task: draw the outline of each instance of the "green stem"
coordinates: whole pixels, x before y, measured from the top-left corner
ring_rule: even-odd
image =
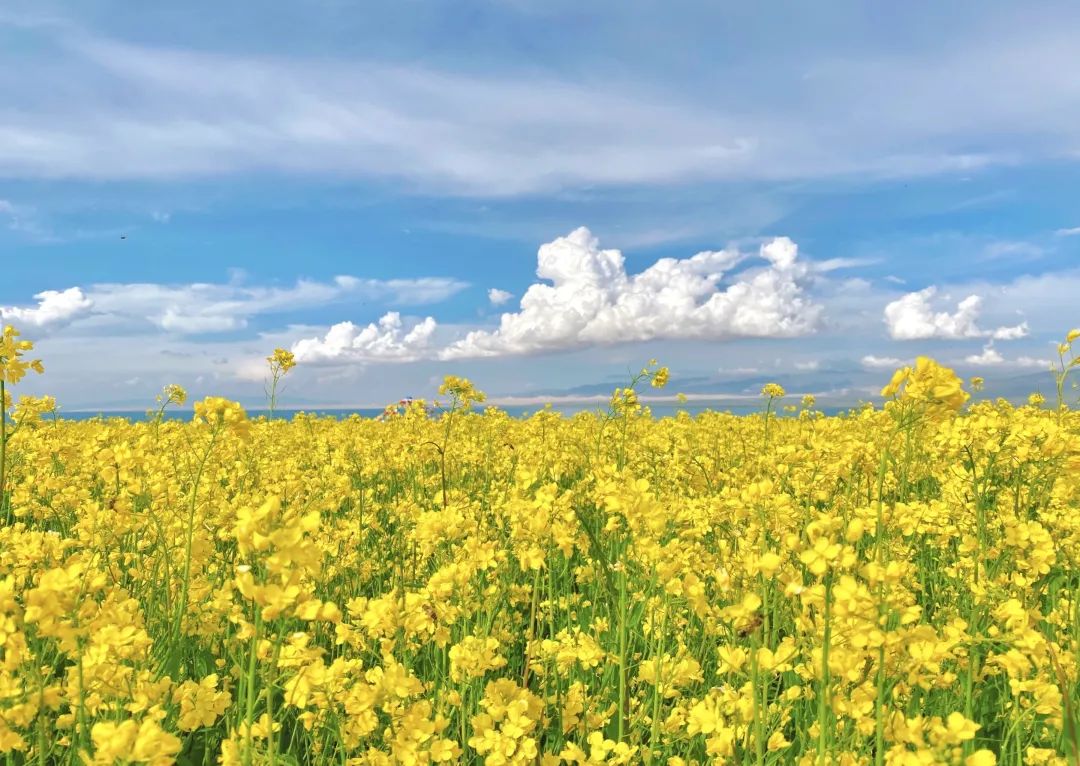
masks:
[[[6,483],[7,441],[7,421],[6,392],[5,381],[0,377],[0,509],[7,507],[6,498]]]
[[[653,696],[653,710],[649,743],[649,749],[650,762],[659,755],[658,747],[659,737],[661,695],[663,686],[665,663],[664,664],[665,639],[667,628],[667,609],[665,604],[662,624],[657,640],[657,647],[653,654],[657,659],[656,683]]]
[[[244,759],[245,766],[251,766],[252,760],[252,729],[254,721],[254,713],[256,700],[255,687],[255,681],[257,666],[257,657],[261,625],[261,613],[257,604],[254,605],[255,613],[254,633],[253,635],[246,680],[246,702],[245,719],[246,723]]]
[[[189,597],[194,524],[197,505],[197,493],[206,464],[214,448],[220,428],[216,428],[212,431],[210,441],[203,455],[196,473],[192,490],[185,533],[185,563],[182,584],[182,589],[177,611],[174,619],[173,634],[174,641],[179,642],[184,616],[187,610]]]
[[[269,418],[273,419],[277,403],[277,388],[280,375],[276,372],[272,372],[272,381],[269,393]]]
[[[274,686],[277,681],[277,670],[284,633],[279,628],[275,641],[271,667],[269,671],[266,692],[266,710],[269,723],[268,741],[269,749],[269,766],[277,766],[277,739],[274,729],[274,719],[273,696]]]
[[[76,719],[76,741],[78,745],[74,750],[81,750],[88,742],[88,724],[86,714],[86,696],[84,666],[85,662],[85,639],[78,638],[77,673],[79,689],[78,705]],[[79,629],[79,621],[77,615],[73,622],[77,630]]]
[[[626,574],[624,570],[620,573],[619,588],[619,640],[618,712],[618,742],[624,742],[627,732],[627,642],[628,636]]]
[[[759,641],[755,640],[751,642],[752,659],[751,664],[752,691],[753,697],[753,720],[756,762],[758,766],[765,766],[765,739],[764,732],[763,707],[759,695],[759,691],[762,687],[758,658]],[[763,697],[766,692],[763,690]]]
[[[527,689],[529,678],[529,665],[531,661],[529,646],[535,639],[539,594],[541,569],[537,568],[534,573],[531,602],[529,627],[526,639],[526,647],[523,673],[522,686]]]
[[[883,539],[885,529],[883,488],[889,454],[888,450],[884,449],[879,463],[877,495],[877,513],[875,535],[875,561],[879,567],[878,575],[881,579],[878,584],[878,608],[879,628],[882,632],[882,642],[878,652],[878,662],[876,682],[875,727],[875,766],[883,766],[885,755],[884,738],[885,710],[885,633],[887,626],[882,623],[886,612],[884,574],[884,550]]]
[[[818,723],[819,729],[817,753],[819,766],[823,766],[825,762],[828,744],[827,725],[830,702],[829,696],[830,678],[829,660],[830,654],[831,629],[832,585],[832,576],[826,574],[825,590],[824,625],[823,632],[821,686],[818,696]]]
[[[37,719],[37,758],[39,766],[44,766],[47,762],[47,754],[48,748],[45,728],[46,724],[46,716],[38,714]],[[39,709],[45,709],[44,694],[44,679],[41,675],[40,668],[36,667],[34,669],[35,679],[38,685],[38,699]]]

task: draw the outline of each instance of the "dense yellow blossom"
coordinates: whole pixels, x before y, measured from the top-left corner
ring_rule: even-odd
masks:
[[[181,739],[167,733],[153,720],[146,720],[139,724],[129,719],[118,724],[106,721],[94,724],[91,733],[94,749],[92,757],[85,761],[94,766],[111,766],[116,763],[147,764],[151,766],[167,766],[175,762],[175,757],[181,747]]]
[[[41,418],[56,402],[28,398],[10,408],[0,520],[0,750],[11,763],[168,764],[611,764],[1069,764],[1077,754],[1080,640],[1080,415],[1075,410],[970,400],[959,377],[922,357],[888,383],[886,406],[825,417],[809,396],[791,418],[772,410],[783,389],[767,386],[761,414],[740,417],[715,411],[655,420],[637,391],[667,383],[668,370],[652,362],[612,397],[608,412],[565,417],[547,408],[519,420],[497,410],[469,412],[484,394],[465,378],[447,378],[438,410],[408,403],[383,420],[297,416],[287,423],[249,417],[235,401],[211,397],[195,403],[190,421]],[[25,342],[8,332],[2,352],[8,382],[19,379]],[[159,402],[180,406],[187,395],[168,387]]]

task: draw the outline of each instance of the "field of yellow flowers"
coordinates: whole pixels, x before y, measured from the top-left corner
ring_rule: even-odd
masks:
[[[475,408],[484,398],[467,380],[448,377],[435,412],[416,401],[379,419],[249,419],[239,404],[212,397],[196,404],[190,422],[160,417],[186,397],[170,386],[146,422],[105,419],[77,422],[52,417],[53,401],[10,396],[24,374],[41,369],[28,342],[6,330],[0,343],[3,426],[0,448],[0,756],[9,764],[542,764],[1076,764],[1080,755],[1080,414],[1060,404],[1077,330],[1063,343],[1058,403],[973,402],[955,374],[927,359],[898,372],[884,392],[889,403],[826,418],[807,397],[795,414],[777,417],[784,391],[767,386],[761,414],[739,417],[714,412],[654,420],[638,400],[639,388],[665,383],[667,371],[652,364],[613,397],[609,412],[565,417],[547,410],[522,419]],[[271,357],[272,398],[293,360],[284,352]]]

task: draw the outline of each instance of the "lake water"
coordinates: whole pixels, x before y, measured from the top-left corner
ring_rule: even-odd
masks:
[[[739,416],[763,411],[761,404],[724,405],[689,402],[684,405],[673,403],[654,403],[650,405],[653,416],[657,418],[673,416],[682,410],[694,415],[707,411],[729,412]],[[278,409],[274,415],[279,419],[289,419],[301,412],[311,415],[343,419],[355,415],[365,418],[375,418],[382,414],[383,409],[373,408],[347,409],[342,408],[310,409]],[[100,417],[107,418],[121,418],[136,422],[149,420],[146,410],[117,410],[113,411],[93,411],[61,412],[61,418],[77,421],[87,420]],[[584,411],[597,411],[596,403],[564,403],[552,408],[566,415]],[[535,405],[497,407],[512,417],[525,417],[533,414],[543,408]],[[163,416],[168,420],[189,420],[193,417],[192,409],[168,409]],[[253,418],[270,415],[266,409],[247,409],[248,415]],[[850,408],[820,407],[828,415],[840,414]]]

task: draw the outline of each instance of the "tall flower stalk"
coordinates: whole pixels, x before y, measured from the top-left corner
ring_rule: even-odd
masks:
[[[0,508],[7,507],[6,496],[9,433],[8,426],[8,411],[11,406],[10,396],[7,390],[8,386],[18,383],[30,369],[41,375],[44,370],[40,359],[24,360],[25,354],[33,349],[33,342],[26,340],[19,340],[20,332],[10,325],[6,325],[0,335]],[[10,518],[10,507],[5,517]]]
[[[295,357],[292,352],[282,348],[276,348],[271,356],[266,357],[269,366],[271,378],[266,388],[266,392],[270,417],[272,418],[277,408],[279,383],[296,365]]]

